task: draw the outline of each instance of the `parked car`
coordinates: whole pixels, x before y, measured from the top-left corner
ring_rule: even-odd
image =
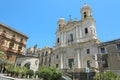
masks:
[[[61,80],[72,80],[70,77],[63,75]]]

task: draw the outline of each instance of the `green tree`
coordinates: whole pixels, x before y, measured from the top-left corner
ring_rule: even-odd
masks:
[[[38,72],[38,76],[44,80],[60,80],[62,75],[62,72],[56,68],[54,67],[44,68],[46,67],[43,67],[39,68]]]
[[[43,79],[44,80],[50,80],[52,75],[52,71],[48,68],[41,67],[39,70],[39,77]]]
[[[15,77],[18,77],[19,73],[20,73],[21,69],[19,66],[15,66],[17,67],[14,67],[14,71]]]
[[[34,75],[34,71],[29,69],[28,69],[26,73],[27,77],[29,74],[29,78],[30,78]]]
[[[1,49],[0,52],[0,59],[2,59],[4,53]]]
[[[62,72],[56,68],[55,67],[51,67],[49,68],[52,72],[52,78],[51,76],[52,79],[50,80],[60,80],[62,76]]]
[[[22,77],[25,76],[28,70],[26,67],[22,67],[21,70]]]
[[[117,75],[110,71],[106,71],[100,74],[98,73],[95,74],[94,79],[97,80],[120,80],[120,76]]]
[[[6,66],[7,73],[10,73],[10,76],[12,76],[14,72],[14,64],[9,64],[11,65]]]

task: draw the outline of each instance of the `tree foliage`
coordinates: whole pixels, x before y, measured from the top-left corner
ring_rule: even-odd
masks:
[[[100,74],[98,73],[95,74],[94,79],[97,80],[120,80],[120,76],[117,75],[110,71],[106,71]]]
[[[44,68],[46,67],[42,67],[40,68],[39,68],[38,72],[38,76],[44,80],[60,80],[61,76],[62,76],[62,72],[56,68],[54,67]]]
[[[1,49],[0,52],[0,59],[2,59],[2,58],[4,54],[4,53]]]
[[[26,73],[27,76],[28,74],[30,78],[34,75],[34,71],[29,69],[28,69]]]
[[[25,75],[27,73],[28,69],[26,67],[22,67],[21,70],[22,75]]]

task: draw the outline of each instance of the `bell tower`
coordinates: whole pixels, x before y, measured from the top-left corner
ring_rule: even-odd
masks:
[[[84,4],[84,5],[81,9],[80,11],[81,15],[82,20],[81,18],[82,28],[82,36],[84,39],[85,40],[90,40],[97,39],[96,30],[94,18],[92,16],[92,10],[87,4]]]
[[[64,18],[60,18],[57,23],[58,26],[56,34],[56,46],[58,47],[63,46],[65,41],[64,38],[65,36],[64,31],[66,24],[66,22]]]
[[[90,7],[86,4],[84,4],[84,5],[80,12],[82,16],[82,19],[84,19],[92,17],[92,11]]]

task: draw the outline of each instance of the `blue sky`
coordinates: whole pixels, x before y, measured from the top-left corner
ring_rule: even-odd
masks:
[[[79,21],[81,19],[80,10],[84,4],[85,3],[87,3],[91,8],[93,12],[92,13],[93,16],[96,22],[97,35],[100,41],[103,42],[112,40],[120,38],[120,8],[120,0],[1,0],[0,9],[0,22],[1,22],[10,26],[27,35],[29,38],[27,42],[27,47],[33,46],[38,43],[38,47],[43,48],[43,47],[48,45],[48,46],[52,47],[55,42],[55,34],[57,27],[57,22],[60,17],[64,17],[67,22],[70,14],[73,21],[76,17]]]

